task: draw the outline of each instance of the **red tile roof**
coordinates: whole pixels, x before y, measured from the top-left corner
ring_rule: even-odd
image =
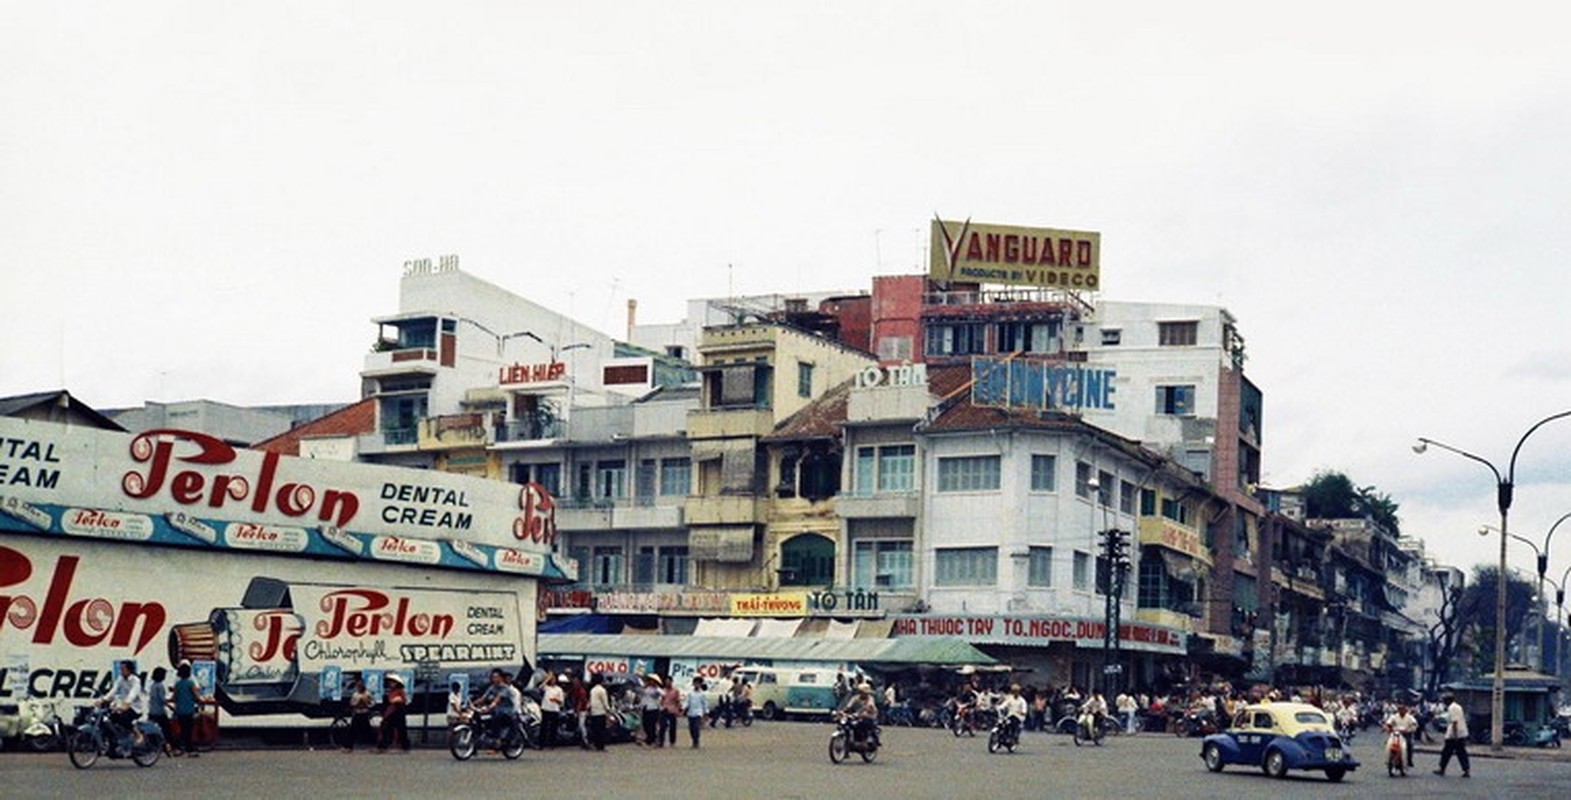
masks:
[[[847,381],[828,390],[821,396],[777,425],[772,433],[763,438],[772,441],[809,439],[836,438],[840,436],[841,427],[847,418],[849,394],[854,381]]]
[[[373,432],[375,428],[376,406],[374,398],[366,398],[356,403],[314,420],[302,424],[274,437],[255,444],[252,449],[281,454],[299,456],[301,439],[308,438],[357,435]]]

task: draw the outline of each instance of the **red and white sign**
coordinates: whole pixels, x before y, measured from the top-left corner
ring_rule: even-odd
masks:
[[[559,381],[565,378],[566,363],[553,361],[528,365],[517,363],[499,368],[499,384],[506,385]]]
[[[147,541],[152,537],[154,530],[152,520],[145,515],[120,513],[89,509],[71,508],[62,517],[61,526],[64,531],[72,535],[129,541]]]
[[[112,678],[108,664],[117,659],[134,659],[143,670],[182,658],[218,661],[223,679],[218,696],[230,713],[272,713],[292,707],[315,710],[321,701],[313,677],[330,664],[347,671],[364,669],[410,669],[420,661],[437,660],[445,670],[513,669],[535,659],[535,581],[496,573],[415,571],[406,566],[368,561],[346,563],[262,553],[239,553],[16,533],[0,529],[0,673],[26,663],[25,692],[36,696],[87,699],[103,694]],[[0,674],[0,703],[16,703],[16,676]]]
[[[495,568],[502,571],[526,574],[539,574],[544,567],[546,557],[539,554],[508,548],[502,548],[495,551]]]
[[[441,551],[439,545],[433,541],[403,538],[391,536],[373,537],[369,555],[379,560],[430,565],[438,564],[441,559]]]
[[[975,644],[1042,646],[1058,643],[1071,643],[1078,647],[1101,649],[1106,628],[1104,621],[1093,619],[1045,616],[921,615],[900,615],[893,618],[891,636],[956,637]],[[1177,629],[1137,622],[1125,622],[1120,627],[1122,649],[1178,654],[1187,654],[1187,633]]]
[[[172,429],[151,430],[138,435],[10,418],[0,418],[0,513],[47,530],[51,519],[35,507],[46,503],[73,511],[62,523],[76,526],[73,535],[139,540],[152,533],[151,517],[217,521],[212,528],[174,525],[196,539],[208,542],[210,533],[228,533],[227,523],[247,523],[273,530],[315,528],[424,539],[450,538],[547,554],[555,541],[554,505],[544,489],[467,476],[376,465],[296,458],[242,449],[202,433]],[[252,530],[273,549],[291,550],[289,535],[273,539]]]
[[[309,537],[304,529],[296,527],[289,527],[250,523],[232,523],[224,526],[223,537],[226,544],[233,548],[285,553],[303,553],[309,545]]]

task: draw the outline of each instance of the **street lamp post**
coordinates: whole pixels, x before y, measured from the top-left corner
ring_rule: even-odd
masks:
[[[1491,697],[1491,751],[1503,751],[1506,650],[1505,620],[1507,603],[1507,550],[1509,514],[1514,492],[1516,462],[1525,441],[1541,427],[1548,423],[1571,415],[1569,410],[1546,417],[1533,425],[1520,438],[1512,451],[1507,470],[1504,474],[1490,461],[1474,454],[1431,439],[1420,437],[1414,448],[1415,453],[1423,454],[1430,444],[1479,463],[1489,469],[1496,479],[1497,491],[1497,505],[1500,517],[1500,541],[1496,599],[1495,650],[1495,672],[1493,677]]]

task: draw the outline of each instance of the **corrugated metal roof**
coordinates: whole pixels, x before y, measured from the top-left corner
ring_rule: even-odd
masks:
[[[961,639],[937,637],[869,639],[777,638],[672,636],[632,636],[585,634],[539,634],[538,651],[542,656],[597,655],[745,660],[816,661],[828,662],[954,665],[972,664],[989,665],[997,661]]]

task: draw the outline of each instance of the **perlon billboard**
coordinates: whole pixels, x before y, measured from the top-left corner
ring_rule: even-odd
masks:
[[[977,223],[968,219],[963,222],[947,221],[935,217],[931,225],[930,276],[933,280],[954,282],[1021,285],[1067,290],[1094,291],[1100,287],[1100,233],[1096,232]]]
[[[134,435],[16,419],[0,419],[0,527],[78,537],[191,547],[268,552],[350,560],[370,559],[470,570],[500,571],[558,579],[572,578],[552,552],[555,542],[554,501],[543,488],[429,471],[295,458],[236,448],[216,438],[193,431],[158,429]]]

